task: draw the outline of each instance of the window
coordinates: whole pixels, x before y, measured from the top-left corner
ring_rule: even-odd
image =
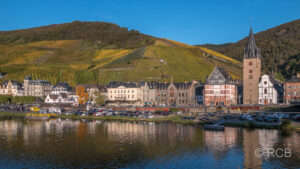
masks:
[[[264,81],[265,86],[267,83],[267,81]]]
[[[254,72],[250,69],[249,72],[250,73]]]
[[[267,94],[267,89],[264,89],[264,94]]]
[[[134,95],[132,95],[132,98],[134,98]]]
[[[249,64],[249,66],[252,66],[252,61],[250,61]]]

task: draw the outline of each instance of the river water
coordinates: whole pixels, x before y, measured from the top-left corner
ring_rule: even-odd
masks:
[[[211,169],[216,168],[300,168],[300,134],[295,132],[289,136],[282,136],[279,130],[254,129],[236,128],[227,127],[224,132],[207,131],[200,127],[166,123],[155,124],[153,123],[141,123],[90,121],[54,120],[46,121],[4,120],[0,120],[0,168],[207,168]],[[264,153],[258,153],[255,156],[256,148],[260,148]],[[272,153],[271,149],[275,150],[278,153]]]

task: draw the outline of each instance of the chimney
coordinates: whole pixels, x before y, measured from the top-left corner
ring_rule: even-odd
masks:
[[[298,72],[297,75],[298,78],[300,78],[300,72]]]

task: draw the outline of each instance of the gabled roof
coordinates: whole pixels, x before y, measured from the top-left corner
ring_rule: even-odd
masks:
[[[236,80],[235,82],[230,75],[229,75],[225,69],[219,67],[215,67],[215,68],[208,78],[207,77],[206,84],[213,85],[230,84],[236,84]]]
[[[255,41],[254,35],[252,30],[252,26],[250,29],[249,37],[248,35],[248,41],[244,50],[244,58],[261,58],[261,53],[259,48],[257,48]]]
[[[262,76],[267,76],[272,84],[273,84],[273,87],[277,90],[278,94],[282,93],[283,86],[281,82],[275,79],[274,76],[270,75],[264,75]],[[259,79],[259,84],[261,82],[262,78],[261,76]]]
[[[3,82],[2,85],[7,86],[7,85],[9,82],[10,81],[11,81],[12,85],[22,86],[22,84],[15,80],[8,80],[7,80]]]

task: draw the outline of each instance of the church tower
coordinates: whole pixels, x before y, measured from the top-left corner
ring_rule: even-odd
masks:
[[[259,100],[259,87],[258,89],[260,75],[261,73],[261,53],[259,47],[258,49],[255,43],[255,40],[252,29],[251,27],[250,31],[247,44],[244,50],[243,67],[243,104],[257,104],[259,103],[258,98]]]

